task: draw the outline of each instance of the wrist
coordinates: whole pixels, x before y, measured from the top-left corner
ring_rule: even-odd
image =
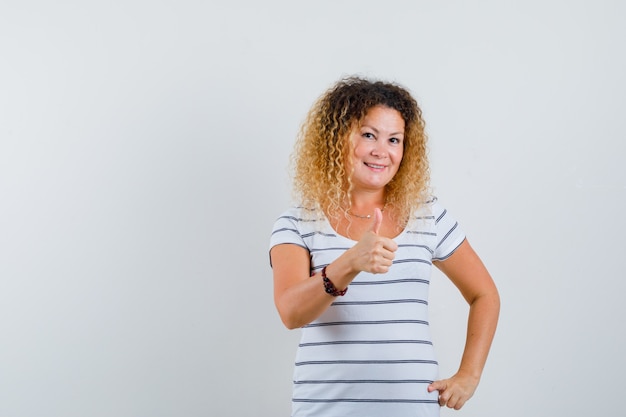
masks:
[[[325,292],[330,295],[334,297],[340,296],[344,296],[349,288],[347,287],[342,290],[337,289],[331,279],[327,275],[327,268],[326,266],[322,269],[321,273]]]
[[[482,371],[469,369],[462,367],[457,371],[457,375],[459,375],[469,379],[474,380],[477,384],[480,380],[481,376],[481,372]]]

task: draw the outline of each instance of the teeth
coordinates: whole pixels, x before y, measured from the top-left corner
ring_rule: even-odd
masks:
[[[380,169],[384,168],[385,167],[381,165],[367,164],[366,165],[373,168]]]

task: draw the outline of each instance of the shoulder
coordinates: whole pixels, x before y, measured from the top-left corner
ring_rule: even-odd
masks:
[[[291,207],[280,214],[275,221],[271,234],[270,243],[270,247],[284,243],[291,243],[306,247],[305,240],[308,236],[312,235],[316,229],[319,221],[314,211],[303,207]]]
[[[307,208],[296,206],[294,206],[284,211],[276,218],[275,223],[275,228],[277,224],[286,224],[299,225],[311,223],[315,222],[316,218],[315,211]]]
[[[455,251],[466,238],[465,234],[454,216],[450,214],[446,207],[442,205],[436,196],[432,196],[424,205],[433,226],[433,231],[436,237],[436,245],[433,260],[445,260]]]
[[[441,205],[438,200],[437,196],[430,196],[424,201],[420,202],[417,208],[413,211],[412,216],[412,220],[433,221],[437,219],[445,210]]]
[[[434,224],[437,224],[449,215],[447,208],[439,201],[438,197],[434,196],[430,196],[427,200],[420,204],[418,208],[414,212],[413,216],[417,219],[430,220],[434,221]]]

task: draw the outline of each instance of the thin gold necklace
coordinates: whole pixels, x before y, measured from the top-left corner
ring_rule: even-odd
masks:
[[[351,216],[362,219],[369,219],[373,216],[371,214],[365,215],[365,216],[352,213],[349,209],[347,212],[347,213]],[[387,204],[385,203],[382,209],[381,208],[381,212],[384,212],[385,209]]]

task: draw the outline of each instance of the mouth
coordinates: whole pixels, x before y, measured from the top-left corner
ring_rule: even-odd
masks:
[[[385,166],[384,165],[380,165],[368,163],[363,163],[368,167],[374,169],[380,170],[385,168]]]

